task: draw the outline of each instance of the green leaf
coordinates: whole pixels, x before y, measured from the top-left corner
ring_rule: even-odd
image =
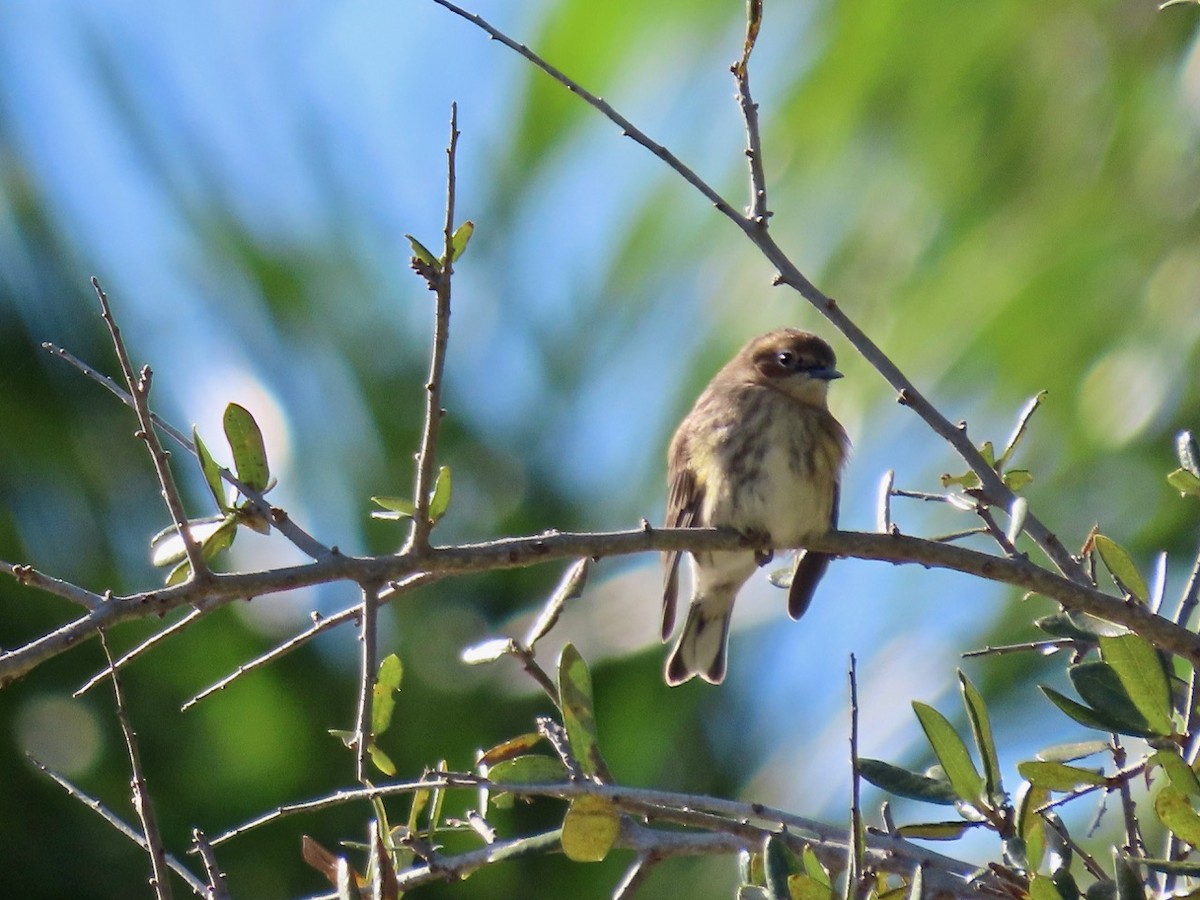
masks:
[[[1064,695],[1047,685],[1042,684],[1038,687],[1048,699],[1052,702],[1066,715],[1084,726],[1105,732],[1111,732],[1130,733],[1123,730],[1126,726],[1122,723],[1114,721],[1096,710],[1090,708]]]
[[[1173,471],[1167,476],[1168,484],[1183,496],[1191,496],[1200,497],[1200,477],[1185,469],[1181,468]]]
[[[446,513],[451,499],[451,469],[447,466],[442,466],[439,470],[431,494],[429,505],[429,519],[432,524],[436,524]]]
[[[1037,760],[1052,762],[1069,762],[1085,758],[1110,749],[1110,743],[1106,740],[1092,740],[1094,741],[1075,742],[1056,745],[1043,749],[1036,754]]]
[[[994,467],[996,463],[994,447],[991,441],[985,441],[979,448],[980,453],[989,467]]]
[[[942,805],[952,805],[958,800],[958,796],[948,782],[907,770],[877,759],[861,758],[859,762],[859,774],[870,783],[897,796]]]
[[[1113,667],[1103,660],[1089,660],[1069,667],[1068,675],[1079,695],[1093,710],[1105,719],[1120,733],[1143,737],[1153,736],[1156,732],[1150,725],[1130,698]]]
[[[567,772],[561,760],[540,754],[527,754],[504,760],[488,767],[487,772],[488,780],[500,784],[548,784],[561,783],[567,780]]]
[[[962,475],[954,476],[947,473],[941,475],[940,478],[941,485],[946,488],[956,485],[960,486],[965,490],[974,489],[980,487],[981,483],[977,475],[973,471],[969,471]]]
[[[454,232],[451,239],[451,262],[457,261],[462,255],[466,248],[475,226],[469,219],[461,224]]]
[[[1138,634],[1131,633],[1115,637],[1104,637],[1100,639],[1101,656],[1116,673],[1125,692],[1153,731],[1162,735],[1170,735],[1173,731],[1170,689],[1161,659],[1152,645]]]
[[[184,583],[190,575],[191,567],[189,562],[186,559],[177,565],[169,572],[164,581],[164,585],[168,587]]]
[[[172,523],[151,538],[151,564],[158,568],[172,565],[186,558],[186,549],[177,527]],[[202,546],[219,532],[230,526],[229,516],[214,516],[189,520],[185,526],[192,539]]]
[[[914,701],[912,706],[929,741],[951,785],[960,799],[969,804],[976,804],[983,798],[984,782],[975,767],[964,742],[947,719],[930,705]]]
[[[1007,487],[1014,492],[1018,492],[1029,485],[1034,481],[1034,477],[1030,471],[1023,469],[1013,469],[1003,473],[1002,480]]]
[[[1127,633],[1128,629],[1088,614],[1075,612],[1060,612],[1035,619],[1033,624],[1051,636],[1090,642],[1096,642],[1100,636],[1112,636]]]
[[[1155,812],[1164,826],[1182,840],[1194,846],[1200,846],[1200,817],[1192,808],[1185,794],[1169,785],[1160,790],[1154,801]]]
[[[1180,755],[1178,748],[1171,747],[1158,750],[1149,758],[1149,767],[1160,766],[1166,774],[1172,787],[1186,796],[1195,797],[1200,797],[1200,782],[1195,773]]]
[[[224,486],[220,473],[220,467],[215,461],[200,437],[198,431],[194,425],[193,430],[193,442],[205,481],[215,502],[222,513],[228,513],[230,508],[226,499]]]
[[[789,900],[789,890],[788,881],[789,869],[787,852],[781,839],[774,835],[768,835],[765,840],[763,853],[764,865],[765,884],[770,900]]]
[[[1047,826],[1042,816],[1036,811],[1050,801],[1050,791],[1028,783],[1023,785],[1019,793],[1016,812],[1017,818],[1017,833],[1025,843],[1026,860],[1030,870],[1035,871],[1041,866],[1046,850],[1045,830]]]
[[[914,824],[897,827],[897,832],[902,836],[907,838],[940,841],[948,841],[955,840],[979,824],[965,821],[954,821],[949,822]]]
[[[259,493],[265,491],[270,481],[270,475],[265,446],[260,429],[251,413],[238,404],[230,403],[226,408],[224,416],[224,429],[233,457],[238,480]]]
[[[437,266],[438,262],[434,254],[411,234],[406,234],[405,237],[409,240],[413,255],[417,260],[429,266]]]
[[[984,772],[986,797],[991,798],[1003,793],[1000,766],[985,700],[961,669],[957,672],[964,703],[976,746],[978,748]]]
[[[395,776],[397,772],[396,766],[384,751],[372,740],[368,745],[368,750],[372,763],[384,774],[390,777]]]
[[[1117,889],[1117,900],[1146,900],[1146,889],[1139,871],[1128,856],[1114,847],[1113,852]]]
[[[391,723],[395,704],[394,694],[399,688],[402,676],[402,664],[397,654],[390,654],[381,662],[373,690],[372,715],[372,734],[378,736],[386,732]]]
[[[566,603],[581,596],[590,570],[591,558],[583,558],[572,565],[567,571],[551,596],[547,601],[537,619],[529,629],[524,642],[526,647],[532,649],[540,639],[546,635],[557,622]]]
[[[806,874],[794,874],[788,876],[787,881],[788,892],[786,896],[792,900],[832,900],[833,894],[831,887]]]
[[[571,801],[562,825],[561,843],[564,854],[574,862],[598,862],[604,859],[616,841],[620,826],[620,818],[615,806],[606,798],[593,795],[581,795]]]
[[[1067,765],[1063,763],[1042,761],[1026,761],[1018,764],[1018,772],[1034,786],[1057,792],[1070,792],[1082,787],[1103,785],[1108,781],[1101,772]]]
[[[806,844],[803,849],[801,859],[804,873],[828,889],[832,890],[832,882],[828,871],[821,863],[810,845]]]
[[[374,496],[370,498],[372,502],[381,507],[384,511],[375,510],[370,513],[372,518],[388,520],[399,520],[411,518],[414,514],[415,508],[413,501],[404,497],[381,496]]]
[[[236,536],[239,518],[235,515],[228,515],[220,526],[201,541],[201,556],[206,561],[212,561],[218,555],[231,546]]]
[[[1147,585],[1127,551],[1113,540],[1100,533],[1093,536],[1093,542],[1103,562],[1120,589],[1130,594],[1144,604],[1148,595]]]
[[[431,791],[427,789],[419,789],[413,795],[407,825],[408,834],[415,835],[419,833],[419,818],[422,812],[428,807],[431,797]]]
[[[1005,448],[996,464],[998,469],[1003,469],[1008,463],[1017,449],[1027,430],[1029,421],[1033,414],[1038,408],[1048,392],[1043,389],[1030,399],[1020,413],[1014,431],[1007,441]]]
[[[586,663],[575,647],[569,643],[562,648],[558,670],[558,684],[563,721],[571,750],[585,775],[594,776],[605,768],[599,750],[597,729],[594,714],[591,676]]]

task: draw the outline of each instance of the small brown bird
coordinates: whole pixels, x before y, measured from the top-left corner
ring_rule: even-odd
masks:
[[[848,450],[848,437],[826,406],[829,381],[839,378],[834,351],[823,339],[803,330],[787,329],[766,333],[750,341],[709,383],[675,433],[669,451],[666,527],[723,527],[735,529],[762,543],[762,549],[692,554],[693,588],[687,619],[666,664],[665,680],[675,686],[697,675],[714,685],[722,682],[726,673],[729,626],[736,594],[757,566],[770,561],[773,547],[792,548],[837,526],[840,472]],[[801,552],[788,595],[788,615],[797,620],[807,608],[831,557],[826,554]],[[680,552],[666,553],[662,637],[667,642],[675,628]]]

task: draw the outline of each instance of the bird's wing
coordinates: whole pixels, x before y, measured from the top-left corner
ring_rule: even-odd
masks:
[[[699,512],[702,506],[703,490],[693,470],[685,464],[673,458],[665,521],[666,527],[679,528],[695,527],[699,525]],[[678,551],[671,551],[664,554],[664,578],[662,640],[667,641],[674,628],[678,594],[678,570],[682,554]]]
[[[818,584],[825,572],[832,557],[828,554],[803,551],[798,559],[788,594],[788,615],[794,620],[800,619],[811,603]],[[840,494],[840,483],[834,483],[830,522],[830,530],[836,530],[838,523],[838,513]]]

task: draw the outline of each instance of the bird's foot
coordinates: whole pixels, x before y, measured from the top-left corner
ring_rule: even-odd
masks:
[[[761,568],[771,562],[774,557],[774,551],[771,546],[771,537],[766,531],[751,530],[744,533],[746,538],[755,546],[754,553],[756,565]]]

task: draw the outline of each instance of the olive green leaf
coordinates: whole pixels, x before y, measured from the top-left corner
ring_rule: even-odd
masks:
[[[914,701],[913,708],[939,762],[946,773],[947,779],[960,799],[970,804],[978,803],[983,796],[984,782],[975,767],[965,743],[947,719],[934,708],[926,704]]]
[[[1181,756],[1177,748],[1172,747],[1158,750],[1149,758],[1149,767],[1160,766],[1166,774],[1172,787],[1186,796],[1195,797],[1200,797],[1200,781],[1192,769]]]
[[[216,462],[200,437],[198,431],[194,425],[193,430],[193,442],[205,481],[218,507],[222,513],[228,513],[230,509],[226,498],[226,494],[220,473],[220,467]]]
[[[1146,737],[1156,734],[1170,734],[1169,724],[1165,732],[1160,732],[1153,728],[1134,703],[1125,689],[1115,669],[1103,660],[1089,660],[1068,667],[1068,676],[1084,702],[1114,726],[1113,730],[1120,733]]]
[[[429,519],[431,524],[435,524],[443,517],[447,510],[451,499],[451,469],[447,466],[442,466],[439,470],[431,494],[429,505]]]
[[[413,255],[416,260],[429,266],[435,266],[438,264],[437,259],[432,252],[413,236],[409,233],[404,236],[409,240]]]
[[[604,859],[616,841],[620,826],[620,817],[614,805],[607,798],[591,795],[583,795],[572,799],[562,825],[561,843],[564,854],[570,859],[577,862],[598,862]]]
[[[1148,594],[1147,586],[1128,552],[1113,540],[1102,534],[1096,534],[1092,539],[1102,561],[1120,589],[1130,594],[1142,603],[1146,602]]]
[[[372,734],[376,736],[383,734],[391,724],[395,703],[394,693],[399,690],[403,669],[399,657],[393,653],[384,658],[380,664],[373,691],[372,708]]]
[[[1193,846],[1200,846],[1200,817],[1191,806],[1185,794],[1169,785],[1160,790],[1154,801],[1154,809],[1161,823],[1175,835]]]
[[[524,641],[525,647],[532,649],[540,639],[547,634],[558,620],[566,603],[581,596],[590,570],[591,558],[583,558],[570,567],[544,606],[538,617],[529,630]]]
[[[415,511],[415,506],[412,500],[403,497],[383,496],[371,496],[371,501],[383,509],[371,511],[371,517],[376,519],[393,520],[407,519],[412,517]]]
[[[261,493],[266,490],[270,482],[270,476],[265,445],[258,425],[250,412],[236,403],[229,403],[226,408],[223,421],[225,434],[232,453],[238,479],[250,488]]]
[[[457,261],[462,256],[473,233],[475,225],[469,220],[461,224],[454,232],[451,239],[451,262]]]
[[[978,823],[963,821],[915,824],[900,826],[896,831],[902,836],[907,838],[940,841],[947,841],[956,840],[973,828],[977,827]]]
[[[957,673],[964,703],[974,739],[979,752],[984,772],[985,786],[985,794],[989,798],[1003,793],[1000,766],[985,700],[961,669]]]
[[[1171,693],[1161,658],[1150,643],[1137,634],[1130,633],[1119,636],[1100,638],[1101,657],[1116,673],[1124,691],[1154,732],[1163,735],[1170,735],[1173,730],[1171,715]]]
[[[859,761],[859,773],[866,781],[896,796],[942,805],[952,805],[958,800],[958,796],[948,782],[901,768],[880,760],[862,757]]]
[[[547,784],[560,783],[566,780],[567,772],[561,760],[549,756],[537,754],[527,754],[504,760],[489,767],[487,771],[487,780],[500,784]]]
[[[1059,762],[1037,761],[1026,761],[1018,764],[1018,772],[1033,785],[1050,791],[1070,792],[1082,787],[1104,785],[1108,780],[1101,772],[1067,765]]]
[[[1170,472],[1167,477],[1168,484],[1183,496],[1191,496],[1200,497],[1200,477],[1185,469],[1181,468]]]
[[[788,883],[789,867],[788,854],[781,839],[774,835],[768,835],[765,840],[763,853],[764,863],[764,878],[768,896],[773,900],[789,900],[790,893]]]
[[[585,775],[594,776],[604,768],[598,745],[598,735],[594,714],[591,676],[586,663],[575,647],[569,643],[564,646],[560,657],[558,671],[559,701],[570,748]]]

